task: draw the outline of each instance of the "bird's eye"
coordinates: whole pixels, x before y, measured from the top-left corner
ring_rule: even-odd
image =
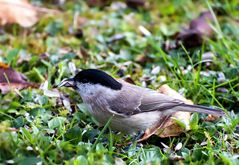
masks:
[[[84,83],[87,83],[89,81],[85,78],[81,80],[83,84]]]

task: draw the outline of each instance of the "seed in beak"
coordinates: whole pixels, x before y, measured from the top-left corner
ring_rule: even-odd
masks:
[[[72,78],[66,78],[65,80],[64,78],[58,86],[58,88],[63,86],[68,87],[74,87],[75,86],[74,79]]]

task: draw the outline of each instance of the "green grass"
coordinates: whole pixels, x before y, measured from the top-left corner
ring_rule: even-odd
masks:
[[[238,111],[239,101],[239,41],[238,4],[237,0],[223,1],[173,1],[151,1],[149,9],[143,9],[135,10],[127,8],[114,10],[110,7],[98,8],[89,8],[84,1],[68,1],[61,7],[62,13],[54,15],[46,15],[34,26],[28,29],[23,29],[16,25],[5,27],[5,31],[0,37],[0,48],[1,52],[0,61],[7,63],[13,68],[27,76],[31,82],[40,83],[47,81],[50,90],[64,78],[72,76],[69,64],[73,63],[78,69],[89,68],[99,68],[119,78],[117,73],[121,68],[125,75],[129,74],[136,83],[142,87],[145,83],[149,88],[156,89],[163,84],[167,84],[197,104],[210,105],[219,107],[227,111],[227,116],[213,122],[205,122],[206,115],[193,115],[190,121],[191,130],[177,137],[161,138],[154,136],[144,143],[120,146],[128,141],[133,141],[134,137],[109,130],[106,126],[102,128],[98,128],[82,103],[79,95],[69,89],[63,88],[59,90],[70,98],[72,111],[66,108],[58,98],[45,96],[42,89],[27,89],[17,92],[13,91],[6,94],[0,94],[0,162],[4,164],[13,162],[17,164],[35,164],[40,162],[44,164],[65,164],[69,165],[92,164],[114,164],[123,160],[126,164],[172,164],[239,164],[239,131],[238,127],[239,121]],[[207,41],[200,47],[192,49],[187,49],[183,47],[167,52],[161,48],[165,40],[170,40],[170,36],[185,26],[202,11],[209,10],[214,13],[214,6],[218,6],[225,11],[226,15],[214,17],[215,38]],[[209,66],[201,62],[202,56],[205,52],[211,52],[216,56]],[[141,24],[151,32],[151,36],[144,36],[138,28]],[[108,43],[116,33],[125,36],[117,41]],[[38,1],[34,2],[53,8],[59,7],[54,4]],[[76,32],[80,27],[83,31],[83,37],[77,39]],[[83,25],[73,23],[82,18],[88,21]],[[152,74],[152,69],[157,66],[161,67],[158,74]],[[148,62],[141,63],[137,60],[144,55]],[[218,81],[218,77],[222,72],[225,76],[226,80]],[[150,77],[151,81],[146,83],[142,80],[145,76]],[[82,56],[81,46],[86,50],[87,55]],[[213,71],[207,77],[201,74],[209,71]],[[182,142],[182,147],[176,151],[175,147]],[[41,58],[41,54],[48,54],[46,59]],[[176,160],[178,156],[181,160]]]

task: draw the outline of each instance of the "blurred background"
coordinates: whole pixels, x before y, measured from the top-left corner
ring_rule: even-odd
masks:
[[[180,163],[230,164],[238,163],[238,128],[239,118],[236,114],[239,110],[239,52],[239,0],[211,0],[205,1],[179,0],[121,0],[117,1],[105,0],[31,0],[0,0],[0,162],[11,164],[62,164],[93,164],[97,162],[104,164],[125,163],[138,164],[147,162],[154,163],[168,163],[177,159],[176,163]],[[193,119],[194,125],[192,131],[178,137],[162,139],[155,137],[151,139],[150,143],[143,146],[135,145],[123,148],[116,146],[133,137],[109,132],[100,136],[101,129],[96,126],[88,114],[78,95],[68,88],[59,90],[54,87],[64,78],[74,76],[80,69],[93,68],[101,69],[118,78],[123,78],[127,81],[145,87],[157,89],[162,85],[166,84],[197,104],[216,106],[230,111],[230,117],[216,124],[208,122],[203,122],[206,116],[200,115]],[[183,144],[179,150],[174,148],[179,144]]]

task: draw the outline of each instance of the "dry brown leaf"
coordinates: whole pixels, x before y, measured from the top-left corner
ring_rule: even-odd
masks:
[[[179,136],[182,132],[186,131],[182,128],[169,116],[170,117],[165,117],[165,119],[161,120],[162,122],[158,125],[152,128],[150,128],[146,130],[144,136],[138,142],[143,141],[147,139],[154,134],[160,136],[158,137],[166,138],[164,137]],[[167,85],[163,85],[159,88],[159,92],[172,97],[176,99],[182,100],[184,102],[188,104],[193,104],[193,102],[192,101],[185,98]],[[181,112],[181,111],[173,114],[172,117],[173,117],[184,122],[187,126],[188,124],[189,126],[190,114],[189,112]]]
[[[186,48],[194,47],[202,45],[203,42],[205,38],[211,38],[213,35],[213,30],[210,25],[211,21],[212,23],[213,17],[210,11],[205,11],[207,12],[202,12],[199,17],[191,21],[188,29],[182,31],[178,34],[177,38],[177,42],[181,42]]]
[[[184,102],[188,104],[193,104],[193,103],[192,101],[185,98],[177,92],[168,86],[168,85],[165,84],[161,86],[158,91],[160,92],[158,93],[162,93],[164,94],[172,97],[183,101]]]
[[[174,120],[170,118],[166,123],[162,129],[163,129],[163,132],[158,136],[163,137],[177,136],[180,134],[185,131],[185,130],[178,125]],[[177,99],[181,100],[187,104],[193,104],[193,102],[192,101],[185,98],[174,90],[167,85],[164,85],[159,88],[159,92],[170,96]],[[189,125],[190,115],[190,113],[188,112],[177,112],[172,116],[177,119],[182,121],[188,125]],[[158,134],[159,132],[155,133]]]
[[[59,11],[45,8],[37,7],[36,7],[32,5],[26,0],[0,0],[0,25],[11,24],[16,23],[25,28],[33,26],[38,20],[38,14],[43,13],[56,14],[60,13]]]
[[[33,25],[38,21],[37,12],[35,8],[26,0],[0,0],[0,20],[1,25],[16,23],[23,27],[29,27]]]
[[[202,121],[211,122],[212,122],[218,119],[219,117],[220,116],[215,116],[210,114]]]
[[[12,89],[23,89],[29,87],[37,87],[37,85],[33,83],[31,83],[27,81],[25,76],[22,74],[12,69],[13,68],[5,67],[7,66],[6,64],[2,65],[2,63],[0,63],[0,87],[1,93],[5,94],[5,93],[9,92]],[[3,65],[4,67],[2,67]]]

